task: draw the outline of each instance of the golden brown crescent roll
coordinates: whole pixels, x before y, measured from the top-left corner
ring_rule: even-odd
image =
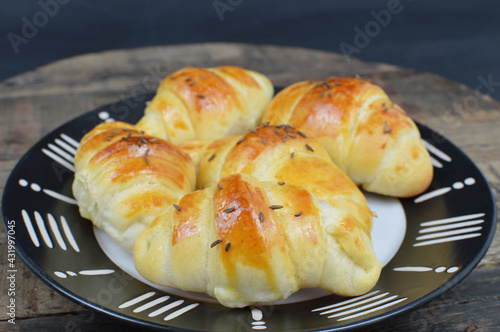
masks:
[[[216,186],[193,192],[183,197],[178,204],[178,208],[170,207],[139,235],[135,243],[133,253],[135,266],[140,274],[155,284],[206,293],[214,297],[222,304],[229,307],[241,307],[264,301],[272,301],[286,298],[301,287],[318,287],[339,295],[352,296],[363,294],[372,288],[379,278],[381,267],[373,251],[369,235],[348,210],[319,199],[303,187],[273,182],[260,182],[254,177],[243,174],[234,174],[219,180]]]
[[[263,120],[275,125],[288,123],[296,127],[309,136],[317,139],[328,151],[334,162],[357,184],[369,191],[381,194],[400,197],[414,196],[426,190],[430,184],[433,176],[433,168],[427,151],[421,141],[419,130],[410,117],[398,106],[394,104],[380,87],[365,80],[354,78],[330,78],[324,81],[316,82],[305,81],[294,84],[279,92],[270,103],[263,116]]]
[[[359,189],[331,160],[327,152],[316,140],[305,137],[305,134],[288,125],[279,126],[262,126],[252,130],[243,136],[236,136],[210,141],[189,141],[179,145],[182,150],[190,154],[193,160],[198,161],[198,187],[208,187],[216,185],[220,179],[236,173],[242,173],[254,176],[261,181],[270,181],[296,185],[307,189],[319,198],[327,201],[335,206],[339,206],[350,211],[365,228],[368,234],[372,223],[372,214],[368,207],[366,199]]]
[[[72,188],[74,196],[78,203],[80,213],[83,217],[91,220],[97,227],[102,229],[115,241],[130,252],[136,237],[143,230],[167,207],[175,203],[185,194],[194,190],[195,180],[195,167],[189,156],[167,141],[143,134],[133,125],[122,122],[101,123],[84,136],[80,143],[75,159],[75,177]]]
[[[247,130],[256,126],[274,93],[274,87],[268,78],[259,73],[233,66],[225,66],[207,69],[190,67],[179,70],[168,76],[162,81],[153,100],[146,108],[144,117],[137,123],[138,127],[147,133],[167,140],[175,144],[192,139],[214,139],[227,136],[241,134]]]

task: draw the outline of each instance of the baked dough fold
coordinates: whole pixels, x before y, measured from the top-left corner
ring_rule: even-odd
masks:
[[[285,298],[302,287],[318,287],[339,295],[352,296],[363,294],[371,289],[378,280],[381,268],[372,247],[370,236],[359,224],[350,212],[318,198],[304,188],[288,184],[282,185],[275,182],[261,182],[254,177],[242,173],[231,175],[220,180],[216,186],[193,192],[184,196],[178,204],[178,209],[171,207],[158,217],[136,240],[133,253],[135,266],[141,275],[155,284],[206,293],[214,297],[222,304],[229,307],[243,307],[259,302],[273,301]]]
[[[184,195],[195,189],[195,167],[189,156],[167,141],[146,135],[133,125],[117,121],[100,124],[83,137],[75,157],[75,178],[72,186],[73,194],[78,203],[80,213],[83,217],[91,220],[98,228],[102,229],[116,242],[131,252],[136,236],[144,229],[167,207],[175,203]]]
[[[263,116],[263,121],[276,125],[287,123],[296,127],[311,137],[316,138],[327,150],[333,161],[358,185],[371,192],[398,197],[407,197],[419,194],[426,190],[432,181],[433,169],[429,154],[422,142],[418,128],[409,116],[389,98],[382,88],[368,81],[356,78],[330,78],[323,81],[305,81],[296,83],[280,91],[269,104]]]

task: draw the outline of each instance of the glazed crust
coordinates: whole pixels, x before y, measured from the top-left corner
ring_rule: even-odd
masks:
[[[392,165],[386,152],[400,149],[400,141],[420,140],[414,123],[373,86],[352,81],[342,81],[352,92],[318,96],[320,85],[302,82],[277,95],[269,109],[277,109],[263,120],[280,124],[256,126],[273,93],[271,82],[261,74],[235,67],[185,68],[165,78],[137,126],[121,122],[101,123],[82,138],[76,155],[73,191],[82,215],[104,231],[116,242],[133,253],[135,268],[145,278],[155,284],[210,294],[227,307],[239,307],[286,298],[298,289],[317,287],[342,296],[356,296],[369,291],[379,279],[381,267],[371,244],[372,213],[357,183],[363,184],[368,190],[379,186],[385,176],[379,167],[403,167],[399,161]],[[342,107],[352,109],[361,103],[364,109],[385,107],[381,112],[347,112]],[[329,100],[323,107],[315,104],[317,98]],[[348,168],[354,176],[354,182],[343,172]],[[369,162],[360,158],[368,153],[373,154]],[[346,122],[345,127],[333,127],[336,122]],[[376,131],[380,123],[385,131],[381,134]],[[333,155],[338,156],[338,166],[331,160]],[[307,108],[320,109],[315,113],[307,112]],[[332,106],[334,99],[343,106]],[[339,144],[350,144],[345,150]]]
[[[427,151],[421,141],[420,134],[416,125],[411,119],[398,105],[394,104],[380,87],[365,80],[354,78],[330,78],[324,81],[315,82],[305,81],[294,84],[279,92],[268,106],[263,116],[263,121],[276,125],[287,123],[296,127],[311,137],[316,138],[327,150],[333,161],[356,183],[368,191],[398,197],[407,197],[416,195],[428,189],[433,176],[433,168]]]
[[[259,73],[232,66],[224,66],[213,68],[203,68],[187,67],[173,73],[165,78],[161,83],[154,98],[146,108],[144,117],[138,122],[137,126],[148,134],[162,138],[176,144],[193,139],[213,139],[242,133],[256,126],[274,93],[274,87],[267,77]]]
[[[349,210],[357,219],[362,227],[369,233],[372,223],[372,215],[367,205],[366,199],[358,187],[347,177],[343,171],[332,162],[326,150],[315,140],[308,137],[302,132],[292,127],[284,125],[279,127],[271,126],[262,126],[249,132],[242,136],[224,138],[209,142],[205,141],[194,141],[179,145],[180,149],[190,154],[193,160],[198,162],[197,168],[199,168],[197,182],[198,188],[214,186],[220,179],[233,174],[240,173],[251,175],[262,181],[269,181],[297,185],[310,191],[319,198],[327,201],[335,206],[341,206]]]
[[[168,142],[142,133],[133,125],[122,122],[111,122],[98,125],[81,140],[75,159],[75,178],[72,189],[79,206],[80,214],[108,233],[112,239],[130,252],[137,235],[159,214],[167,207],[175,203],[184,195],[194,190],[195,180],[195,167],[190,157]]]
[[[318,198],[304,188],[289,184],[281,185],[275,182],[261,182],[254,177],[242,173],[231,175],[220,180],[216,186],[193,192],[183,197],[178,204],[179,209],[169,208],[161,215],[138,237],[134,247],[134,262],[139,273],[153,283],[193,291],[205,292],[229,307],[241,307],[264,301],[272,301],[285,298],[300,288],[307,287],[318,287],[340,295],[352,296],[366,293],[377,282],[381,267],[373,251],[370,236],[358,224],[350,212]]]

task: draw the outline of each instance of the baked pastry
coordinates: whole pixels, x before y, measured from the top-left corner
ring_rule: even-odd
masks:
[[[286,123],[293,125],[309,136],[317,139],[327,150],[332,159],[354,182],[370,192],[399,197],[407,197],[416,195],[426,190],[431,183],[433,170],[429,154],[421,141],[419,130],[413,121],[398,105],[394,104],[380,87],[365,80],[354,78],[330,78],[323,81],[315,82],[307,81],[296,83],[279,92],[267,107],[262,120],[275,125]]]
[[[372,248],[370,236],[350,212],[318,198],[303,187],[273,182],[262,182],[249,175],[239,173],[230,175],[218,181],[216,186],[193,192],[184,196],[175,207],[170,207],[139,235],[135,243],[133,253],[135,266],[140,274],[155,284],[206,293],[214,297],[222,304],[229,307],[241,307],[264,301],[272,301],[286,298],[301,287],[318,287],[339,295],[352,296],[363,294],[372,288],[378,280],[381,268]]]
[[[218,139],[210,142],[204,141],[190,141],[179,145],[179,148],[188,153],[197,163],[198,170],[197,187],[208,187],[215,186],[219,180],[230,175],[240,173],[251,175],[262,181],[269,181],[296,185],[305,188],[319,198],[327,201],[333,205],[349,210],[364,227],[369,235],[372,223],[372,214],[368,207],[366,199],[360,190],[331,160],[327,152],[316,140],[309,138],[303,133],[288,125],[272,126],[266,125],[253,129],[244,135]]]
[[[363,184],[367,189],[380,188],[388,173],[385,168],[397,169],[396,174],[406,174],[409,164],[422,159],[414,142],[416,136],[420,140],[415,124],[398,108],[370,89],[364,90],[370,83],[350,83],[353,96],[341,97],[364,111],[338,111],[336,106],[324,106],[327,111],[305,113],[306,107],[300,107],[303,82],[291,87],[291,95],[278,95],[268,109],[261,127],[255,128],[273,93],[272,84],[263,75],[236,67],[220,67],[211,69],[185,68],[164,79],[141,120],[135,125],[120,122],[102,123],[83,137],[76,155],[73,191],[82,216],[90,220],[126,249],[132,251],[136,270],[154,284],[210,294],[227,307],[239,307],[286,298],[300,288],[320,288],[339,295],[356,296],[369,291],[379,279],[381,267],[371,243],[372,214],[362,193],[356,184]],[[354,138],[345,138],[350,129],[330,129],[329,117],[320,125],[321,112],[327,115],[352,114],[347,123],[355,134]],[[363,167],[361,156],[382,143],[380,150],[392,150],[386,155],[374,150],[373,160]],[[395,163],[393,154],[406,153],[409,148],[412,162]],[[315,98],[335,99],[328,89],[333,82],[327,81],[325,93]],[[381,121],[384,129],[381,135],[373,129]],[[351,171],[356,177],[351,180],[341,169]],[[340,156],[339,168],[331,159],[334,155]],[[365,110],[387,105],[378,113]],[[370,93],[375,94],[366,101],[362,96]],[[344,151],[340,144],[351,144]]]
[[[225,66],[207,69],[190,67],[179,70],[166,77],[161,83],[155,96],[145,110],[145,115],[136,125],[150,135],[162,138],[176,144],[193,139],[214,139],[227,136],[241,134],[256,126],[274,93],[274,87],[268,78],[259,73],[233,66]]]
[[[143,134],[136,126],[122,122],[101,123],[83,137],[75,157],[75,177],[72,188],[74,196],[78,203],[80,214],[93,222],[95,226],[102,229],[116,242],[131,252],[136,236],[149,225],[154,218],[186,194],[194,190],[195,184],[195,167],[189,156],[167,141]]]

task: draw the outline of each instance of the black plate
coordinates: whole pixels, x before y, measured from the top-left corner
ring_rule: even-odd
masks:
[[[479,262],[486,252],[493,238],[496,214],[492,193],[483,175],[465,154],[445,138],[423,125],[418,126],[431,154],[435,168],[434,180],[426,193],[418,197],[401,200],[407,219],[406,235],[398,252],[384,268],[375,289],[365,296],[349,299],[331,295],[296,303],[266,305],[241,309],[228,309],[216,303],[199,301],[160,291],[133,278],[124,272],[105,255],[96,241],[91,223],[81,218],[71,192],[73,177],[71,157],[81,137],[100,122],[113,119],[135,123],[142,117],[145,103],[153,95],[148,95],[142,100],[128,100],[109,105],[85,114],[61,126],[43,138],[22,157],[12,172],[5,186],[2,203],[3,220],[7,233],[14,236],[17,254],[34,273],[54,289],[78,303],[126,321],[145,327],[165,328],[175,330],[231,331],[248,330],[286,331],[303,330],[348,330],[376,323],[417,307],[441,294],[464,278]]]

